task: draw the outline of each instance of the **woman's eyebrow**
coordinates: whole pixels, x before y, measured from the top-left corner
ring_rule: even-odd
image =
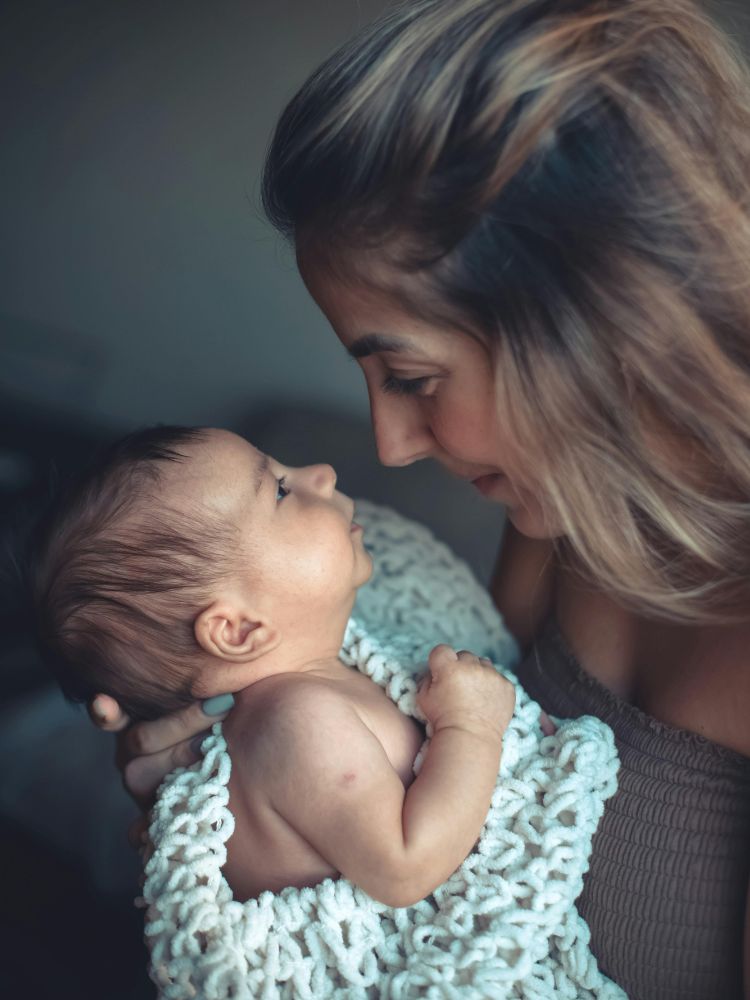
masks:
[[[257,497],[263,482],[263,480],[268,469],[269,459],[266,454],[262,454],[260,462],[256,469],[255,496]]]
[[[376,353],[389,352],[399,353],[412,349],[410,344],[403,340],[376,333],[371,333],[362,336],[347,348],[349,355],[357,360]]]

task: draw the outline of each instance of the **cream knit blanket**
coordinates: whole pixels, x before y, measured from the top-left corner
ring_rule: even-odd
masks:
[[[477,847],[448,881],[416,906],[395,910],[375,901],[344,878],[237,903],[221,872],[233,826],[227,787],[231,764],[219,724],[204,742],[202,762],[170,774],[159,791],[150,829],[153,851],[146,865],[142,905],[147,906],[146,934],[151,950],[151,974],[162,1000],[280,998],[358,1000],[366,998],[431,998],[561,1000],[596,997],[623,1000],[625,993],[600,973],[588,946],[590,932],[574,906],[587,867],[591,841],[606,800],[615,790],[618,762],[610,729],[592,717],[562,722],[555,736],[544,737],[539,726],[539,706],[527,697],[506,667],[516,661],[517,649],[485,592],[460,560],[423,528],[386,509],[362,501],[356,509],[376,565],[372,581],[361,593],[344,641],[341,657],[377,682],[403,711],[416,716],[414,672],[422,669],[428,650],[441,641],[491,657],[517,686],[516,710],[505,736],[496,792]]]

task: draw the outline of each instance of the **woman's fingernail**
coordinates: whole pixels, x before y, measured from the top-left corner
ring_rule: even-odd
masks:
[[[107,716],[100,698],[95,698],[92,703],[92,712],[100,722],[107,722]]]
[[[209,716],[216,716],[224,713],[230,710],[234,704],[234,699],[232,694],[223,694],[207,699],[202,702],[202,711]]]

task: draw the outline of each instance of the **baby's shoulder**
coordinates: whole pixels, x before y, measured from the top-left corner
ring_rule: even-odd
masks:
[[[366,727],[357,711],[354,701],[345,691],[316,677],[290,674],[268,678],[253,685],[254,690],[246,692],[225,723],[224,730],[234,757],[238,754],[244,759],[261,765],[272,757],[277,768],[285,763],[297,765],[300,759],[315,754],[321,742],[345,738]]]

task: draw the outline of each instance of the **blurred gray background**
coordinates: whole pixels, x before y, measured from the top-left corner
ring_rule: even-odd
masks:
[[[399,471],[379,467],[368,427],[364,383],[304,291],[290,252],[261,217],[258,194],[263,157],[275,120],[289,97],[324,56],[387,5],[381,0],[163,0],[119,3],[88,0],[5,0],[0,9],[0,513],[3,543],[44,494],[52,466],[64,473],[82,464],[99,445],[136,426],[157,422],[221,425],[240,431],[286,462],[333,461],[345,491],[385,502],[428,524],[487,579],[502,532],[503,513],[427,463]],[[130,905],[137,890],[137,862],[125,844],[125,829],[134,809],[122,792],[111,762],[112,742],[61,700],[38,667],[7,581],[1,595],[0,841],[9,875],[2,899],[3,981],[26,997],[139,998],[154,995],[145,977],[139,914]],[[709,5],[740,45],[750,46],[747,0],[717,0]]]
[[[364,396],[342,352],[308,302],[289,253],[262,219],[257,206],[260,167],[278,112],[323,56],[386,5],[372,0],[247,0],[243,2],[43,3],[25,1],[4,6],[1,49],[5,114],[0,166],[3,182],[0,220],[5,237],[0,275],[0,305],[3,311],[1,387],[73,417],[119,425],[153,421],[238,423],[252,410],[290,400],[347,414],[366,415]]]

